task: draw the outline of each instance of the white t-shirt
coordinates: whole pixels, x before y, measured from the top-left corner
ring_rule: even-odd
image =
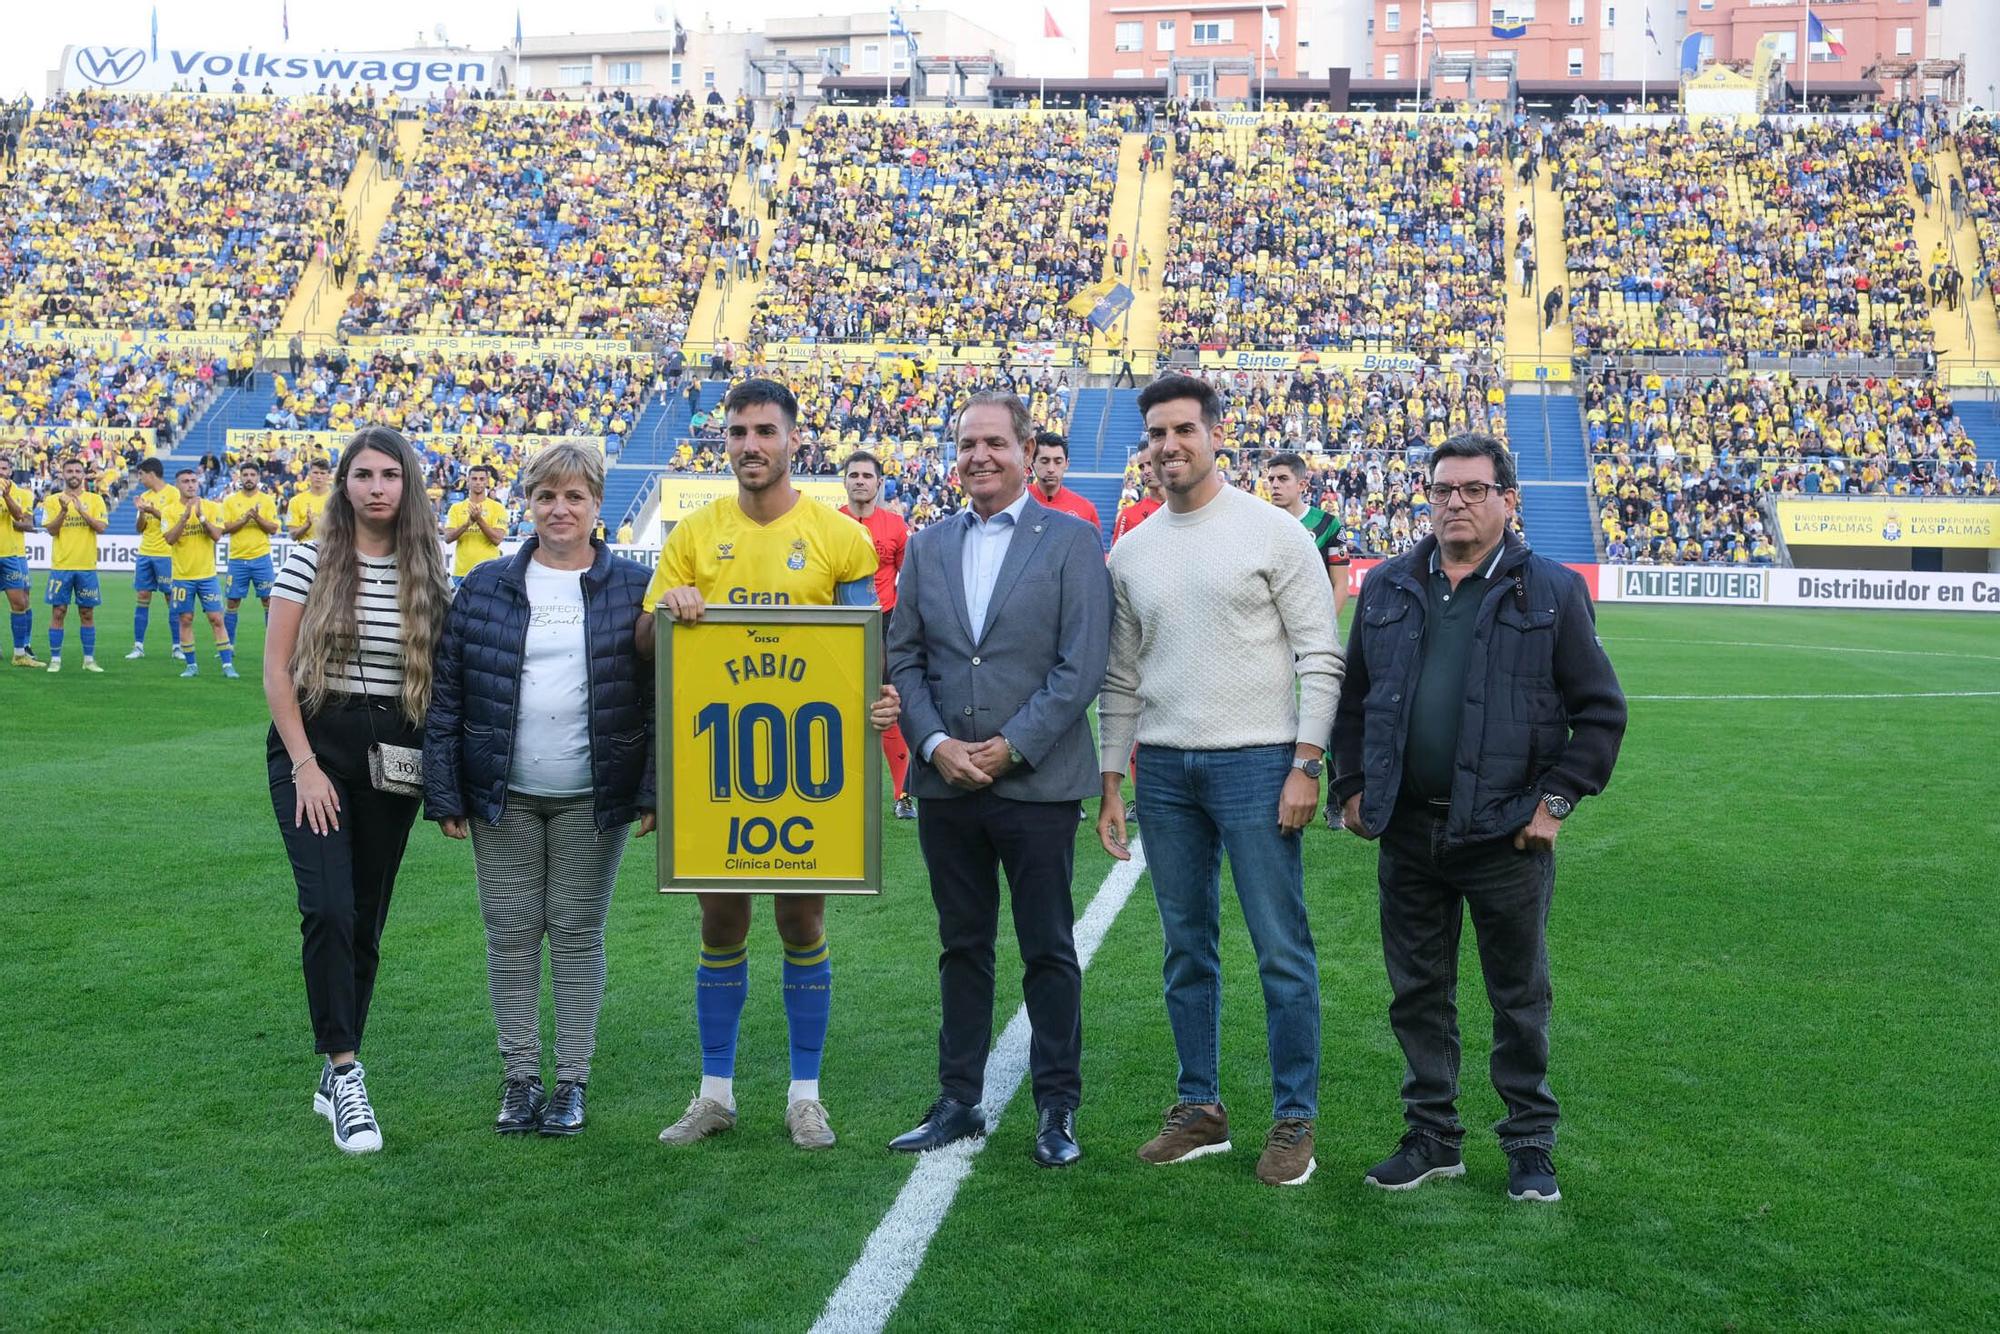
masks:
[[[510,789],[538,796],[574,796],[592,791],[587,653],[581,571],[556,570],[531,559],[525,570],[530,613],[518,698],[514,750],[509,777]]]

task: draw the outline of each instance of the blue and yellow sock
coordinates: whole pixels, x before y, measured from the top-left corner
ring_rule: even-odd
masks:
[[[14,648],[18,652],[25,652],[31,649],[32,631],[32,612],[11,612],[11,624]]]
[[[60,659],[65,634],[65,630],[51,626],[48,632],[48,643],[51,660]]]
[[[790,1040],[791,1078],[796,1081],[817,1081],[819,1075],[830,1014],[831,996],[831,965],[825,934],[807,947],[785,946],[783,968],[783,996]]]
[[[227,611],[224,616],[224,622],[225,634],[232,645],[236,635],[239,613],[235,611]]]
[[[696,1007],[698,1032],[702,1046],[703,1076],[732,1079],[741,1017],[747,994],[747,941],[727,946],[703,945],[697,975]]]
[[[84,658],[89,659],[94,658],[96,633],[94,625],[87,625],[80,628],[80,634]]]
[[[218,651],[220,664],[225,667],[233,665],[234,656],[233,639],[221,646]]]
[[[150,604],[139,604],[135,607],[133,622],[134,629],[133,633],[135,645],[143,645],[149,624],[150,618]]]

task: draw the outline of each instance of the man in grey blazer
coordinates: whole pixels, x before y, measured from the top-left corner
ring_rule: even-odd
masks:
[[[1087,714],[1106,670],[1113,601],[1098,534],[1088,523],[1038,504],[1026,489],[1030,414],[1012,393],[972,394],[957,416],[958,470],[971,508],[916,534],[908,547],[889,633],[888,664],[895,695],[876,706],[878,727],[898,720],[912,752],[909,790],[918,800],[918,831],[940,923],[942,1019],[939,1048],[940,1095],[916,1128],[892,1141],[890,1148],[917,1153],[985,1132],[981,1085],[991,1037],[1000,868],[1006,871],[1032,1029],[1031,1067],[1038,1117],[1034,1157],[1046,1166],[1065,1166],[1079,1158],[1073,1119],[1080,1096],[1081,976],[1073,940],[1072,876],[1080,799],[1098,790],[1098,764]]]

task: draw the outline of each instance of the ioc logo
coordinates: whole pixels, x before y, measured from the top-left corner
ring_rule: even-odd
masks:
[[[95,46],[79,48],[73,63],[76,70],[85,80],[102,87],[115,87],[131,81],[144,67],[148,58],[143,48],[116,48]]]

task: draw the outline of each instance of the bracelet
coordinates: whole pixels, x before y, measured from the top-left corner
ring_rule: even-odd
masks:
[[[291,776],[295,780],[306,766],[317,763],[317,755],[309,753],[305,758],[292,765]]]

